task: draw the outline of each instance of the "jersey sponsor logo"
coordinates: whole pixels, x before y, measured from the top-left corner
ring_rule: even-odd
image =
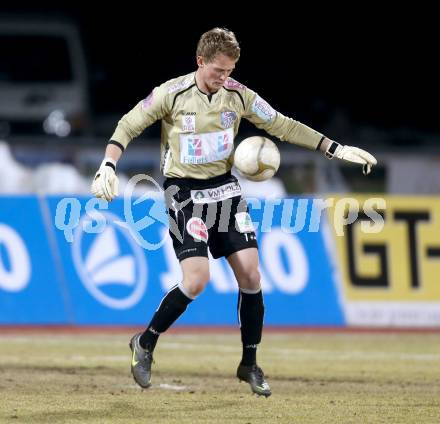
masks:
[[[230,145],[230,140],[228,136],[228,134],[222,134],[224,135],[218,137],[217,140],[217,151],[220,153],[228,150],[228,149]]]
[[[266,122],[270,122],[275,116],[276,112],[275,111],[267,102],[257,95],[252,105],[252,111],[258,115],[262,120]]]
[[[182,116],[182,131],[185,132],[190,132],[194,133],[195,131],[195,116],[191,115],[185,115],[187,116]]]
[[[176,83],[172,85],[168,88],[168,94],[174,93],[175,92],[181,89],[184,89],[190,86],[192,83],[194,79],[194,77],[192,76],[188,78]]]
[[[254,227],[250,216],[249,213],[245,212],[240,212],[235,214],[235,218],[237,226],[238,231],[242,233],[252,232],[254,231]]]
[[[225,131],[197,134],[180,134],[180,162],[186,164],[203,164],[225,159],[229,156],[233,148],[233,130],[230,128]]]
[[[206,244],[208,240],[208,230],[206,226],[206,225],[202,219],[198,217],[192,217],[188,222],[186,226],[187,231],[195,240],[204,241]]]
[[[142,99],[141,106],[143,110],[145,110],[149,108],[152,104],[154,95],[153,96],[153,92],[151,92],[143,101]]]
[[[237,89],[244,90],[245,88],[245,86],[232,78],[228,78],[226,81],[224,86],[229,89]]]
[[[191,190],[191,198],[194,203],[201,204],[218,202],[230,198],[241,195],[241,188],[237,181],[231,183],[225,184],[219,187],[201,190]]]
[[[231,111],[225,111],[220,114],[221,124],[224,128],[228,128],[232,127],[237,118],[237,114],[235,112]]]
[[[202,140],[197,138],[193,138],[195,139],[189,139],[188,142],[188,154],[194,157],[201,157],[203,152],[202,147]]]
[[[204,195],[203,190],[191,190],[191,198],[192,198],[194,202],[194,200],[200,200],[205,198],[205,193]],[[196,203],[200,203],[202,202],[198,202]]]

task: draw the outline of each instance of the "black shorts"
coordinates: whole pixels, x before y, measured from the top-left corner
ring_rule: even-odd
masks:
[[[229,172],[223,175],[206,180],[201,180],[185,178],[167,178],[164,183],[165,196],[169,219],[169,230],[175,252],[179,262],[189,257],[201,256],[208,257],[208,246],[213,258],[227,257],[240,250],[253,247],[257,248],[256,235],[249,215],[246,201],[242,198],[240,185],[235,177]]]

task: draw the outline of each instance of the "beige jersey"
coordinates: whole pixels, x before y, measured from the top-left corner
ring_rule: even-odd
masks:
[[[155,88],[149,96],[137,104],[132,110],[122,117],[111,139],[116,141],[126,147],[131,140],[141,134],[144,129],[158,120],[162,121],[161,134],[161,170],[166,177],[207,179],[223,174],[231,169],[233,162],[234,141],[242,118],[249,120],[257,127],[282,140],[316,150],[322,135],[301,123],[285,116],[275,110],[255,92],[229,77],[223,87],[217,92],[209,96],[198,90],[194,73],[173,79]]]

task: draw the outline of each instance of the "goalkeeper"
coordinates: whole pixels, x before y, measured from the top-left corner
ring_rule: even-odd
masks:
[[[377,162],[371,154],[358,148],[341,145],[299,122],[287,117],[276,111],[255,92],[230,77],[240,56],[240,47],[233,32],[220,28],[215,28],[201,35],[196,51],[197,71],[168,81],[156,88],[120,120],[106,148],[105,156],[92,184],[92,193],[97,197],[111,201],[118,193],[118,180],[115,173],[117,162],[131,140],[140,135],[144,129],[161,119],[161,170],[165,178],[166,200],[170,221],[170,233],[177,258],[180,262],[183,277],[163,298],[144,332],[135,334],[129,343],[132,353],[131,369],[135,381],[143,388],[151,386],[151,368],[154,350],[159,337],[171,326],[203,290],[209,280],[208,248],[214,258],[225,257],[234,272],[239,288],[238,311],[242,344],[242,356],[236,374],[239,379],[248,382],[253,392],[267,397],[271,395],[271,390],[262,370],[257,364],[256,354],[262,335],[264,310],[263,295],[261,291],[257,240],[238,181],[231,173],[234,142],[242,117],[280,140],[321,151],[330,159],[334,157],[361,165],[366,175]],[[210,217],[208,211],[215,204],[214,225],[206,225]]]

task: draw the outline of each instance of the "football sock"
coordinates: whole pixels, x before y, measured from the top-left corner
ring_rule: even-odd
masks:
[[[243,346],[243,350],[241,363],[248,366],[256,364],[256,353],[257,347],[261,340],[263,326],[264,312],[264,307],[262,291],[260,290],[256,293],[246,293],[241,290],[239,291],[238,308],[238,315],[240,324],[241,336]]]
[[[181,316],[193,299],[191,299],[184,294],[178,286],[174,286],[163,298],[150,323],[145,331],[141,336],[139,342],[143,348],[153,352],[160,334],[164,332]]]

